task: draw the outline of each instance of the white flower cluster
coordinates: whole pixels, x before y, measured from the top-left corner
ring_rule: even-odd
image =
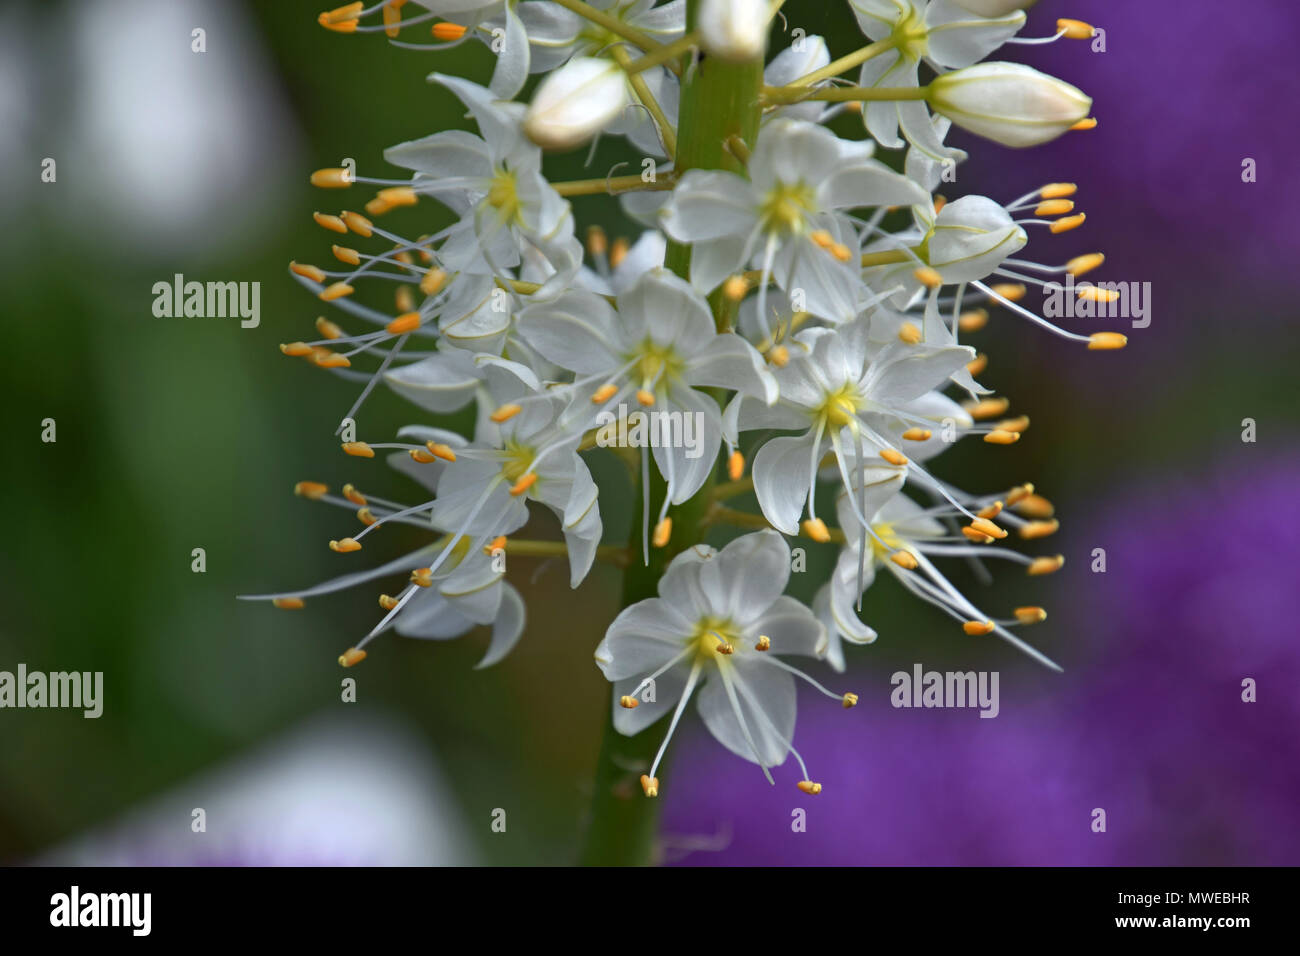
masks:
[[[373,630],[340,660],[350,667],[381,632],[441,640],[491,625],[486,665],[502,659],[524,632],[524,603],[505,577],[504,556],[566,556],[574,588],[596,560],[665,566],[655,597],[632,604],[611,623],[595,660],[614,687],[615,726],[631,735],[670,712],[673,729],[694,691],[703,720],[722,744],[768,771],[793,750],[796,677],[851,707],[856,697],[828,691],[781,656],[813,657],[844,670],[843,643],[867,644],[877,636],[859,617],[861,596],[881,568],[974,635],[994,634],[1054,668],[1012,630],[1045,617],[1035,606],[995,619],[957,590],[933,560],[1005,558],[1038,575],[1061,567],[1061,556],[1029,557],[997,545],[1012,531],[1032,540],[1056,530],[1050,503],[1023,485],[996,495],[970,495],[932,472],[931,460],[964,436],[1010,445],[1029,425],[977,381],[987,361],[959,339],[988,320],[983,306],[998,303],[1063,336],[1100,350],[1125,344],[1117,333],[1067,333],[1018,304],[1027,285],[1096,268],[1100,254],[1049,266],[1021,257],[1033,226],[1057,233],[1079,225],[1068,184],[1051,184],[1007,204],[972,194],[947,203],[934,192],[967,154],[943,143],[952,123],[1010,146],[1033,145],[1089,123],[1090,100],[1074,87],[1022,65],[980,61],[1020,32],[1029,3],[1010,0],[849,0],[868,44],[834,63],[822,37],[804,36],[768,60],[766,42],[779,4],[763,0],[420,0],[392,0],[367,8],[356,2],[320,16],[336,32],[401,32],[432,21],[433,48],[481,39],[499,57],[489,87],[435,72],[430,78],[465,104],[479,135],[450,129],[389,148],[384,158],[411,175],[390,181],[327,168],[311,177],[318,187],[379,186],[364,212],[315,215],[323,228],[378,243],[372,254],[335,244],[343,270],[293,263],[299,281],[365,331],[318,319],[319,339],[281,348],[365,385],[346,422],[379,380],[435,416],[477,406],[473,438],[425,424],[403,427],[392,442],[345,441],[346,453],[371,458],[379,450],[428,492],[414,506],[303,481],[299,494],[355,510],[363,528],[329,545],[349,553],[385,524],[431,527],[436,539],[416,552],[309,589],[262,596],[290,609],[306,598],[400,573],[409,576]],[[601,498],[585,458],[606,453],[599,428],[627,410],[701,425],[697,443],[668,440],[621,451],[641,489],[642,519],[630,547],[602,544]],[[545,176],[543,150],[580,146],[599,136],[625,136],[645,174],[556,183]],[[792,567],[789,534],[840,545],[839,563],[810,608],[784,593]],[[631,247],[593,228],[579,241],[570,198],[613,192],[645,231]],[[453,225],[412,239],[374,224],[387,211],[433,200],[452,212]],[[538,506],[559,520],[563,542],[513,539]],[[718,129],[703,100],[732,83],[735,129]],[[396,314],[361,303],[353,294],[363,279],[396,291]],[[845,113],[859,113],[869,139],[842,139],[827,124]],[[702,541],[708,529],[753,528],[717,552]],[[872,155],[877,147],[906,150],[898,172]],[[1087,24],[1060,20],[1055,36],[1090,36]],[[753,489],[758,514],[726,504]],[[541,73],[527,104],[516,102],[529,75]],[[655,796],[658,759],[641,782]],[[799,788],[818,792],[805,767]]]

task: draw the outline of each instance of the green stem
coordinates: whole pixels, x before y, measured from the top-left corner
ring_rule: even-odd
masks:
[[[925,100],[929,93],[929,86],[887,88],[836,87],[810,90],[805,87],[765,86],[762,91],[764,100],[770,104],[784,104],[809,101],[840,102],[863,102]]]
[[[554,0],[561,6],[566,8],[615,35],[627,40],[647,52],[655,51],[662,45],[642,32],[628,25],[618,18],[602,10],[593,7],[581,0]]]
[[[683,57],[683,81],[679,104],[678,138],[673,156],[677,174],[692,168],[729,170],[744,176],[744,166],[724,144],[733,135],[751,149],[758,134],[763,61],[735,65],[706,57],[691,66],[688,55]],[[651,729],[629,738],[618,733],[608,718],[598,764],[589,827],[580,861],[592,865],[644,865],[654,862],[659,800],[644,797],[638,780],[648,770],[662,738]],[[656,596],[659,580],[672,557],[702,540],[703,522],[710,505],[715,478],[711,477],[693,498],[669,510],[673,530],[665,548],[651,548],[649,564],[642,563],[642,523],[635,520],[628,548],[630,562],[624,573],[622,606]],[[690,248],[673,243],[666,255],[666,266],[682,278],[689,278]],[[662,503],[667,487],[656,468],[650,468],[649,487],[638,486],[638,502],[647,494],[652,507]],[[731,321],[730,307],[718,290],[711,299],[716,326],[726,329]],[[688,0],[687,31],[694,30],[700,0]],[[606,711],[612,715],[612,695],[605,693]]]

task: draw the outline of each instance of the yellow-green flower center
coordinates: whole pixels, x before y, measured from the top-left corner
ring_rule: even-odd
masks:
[[[508,441],[505,446],[502,467],[502,473],[508,482],[515,483],[526,473],[533,462],[535,457],[535,450],[513,441]]]
[[[519,218],[520,204],[515,177],[513,173],[501,169],[494,176],[490,182],[487,198],[488,204],[499,210],[503,219],[508,222],[512,222]]]
[[[731,620],[712,616],[699,619],[692,639],[696,648],[697,661],[703,662],[712,661],[716,662],[719,657],[726,656],[739,647],[740,632]],[[725,651],[719,649],[724,647],[730,648]]]
[[[912,60],[918,60],[928,52],[927,37],[928,33],[924,20],[912,10],[895,26],[890,39],[903,57]]]
[[[814,188],[802,182],[791,184],[780,182],[767,193],[760,210],[761,221],[767,231],[781,234],[803,232],[807,215],[815,210]]]
[[[903,549],[903,542],[889,523],[876,523],[871,526],[877,538],[868,537],[873,556],[878,562],[887,559],[892,552]]]
[[[651,383],[674,377],[681,371],[683,363],[671,346],[660,346],[648,339],[637,350],[637,360],[636,371],[643,383]]]
[[[861,397],[853,386],[847,384],[833,392],[828,393],[820,410],[820,414],[828,425],[838,428],[844,427],[856,420],[856,412],[863,403]]]

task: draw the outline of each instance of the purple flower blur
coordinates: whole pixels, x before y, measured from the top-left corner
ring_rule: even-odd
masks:
[[[1292,598],[1300,559],[1300,458],[1165,481],[1111,505],[1060,577],[1057,619],[1067,673],[1044,680],[1021,670],[1002,672],[1000,715],[989,721],[972,710],[891,708],[885,668],[849,672],[862,703],[847,713],[813,703],[801,707],[796,742],[825,790],[815,798],[795,791],[793,770],[781,768],[776,789],[752,787],[754,769],[701,736],[686,737],[663,784],[668,835],[731,833],[726,850],[690,854],[691,864],[1246,865],[1300,863],[1300,835],[1293,822],[1300,795],[1300,667]],[[940,669],[990,667],[986,656],[973,654],[965,664],[926,661],[924,635],[917,635],[915,659]],[[1107,573],[1089,573],[1091,548],[1106,548]],[[1106,810],[1107,832],[1091,831],[1093,808]],[[1244,678],[1257,682],[1258,703],[1242,701]],[[807,810],[807,831],[792,832],[792,811]],[[870,648],[850,659],[870,666]]]

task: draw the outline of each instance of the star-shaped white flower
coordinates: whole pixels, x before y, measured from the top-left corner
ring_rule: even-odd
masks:
[[[830,697],[851,706],[857,697],[833,693],[779,658],[779,654],[821,658],[827,645],[824,630],[810,610],[793,598],[781,595],[790,575],[790,551],[781,535],[769,530],[741,536],[719,552],[702,544],[678,554],[659,582],[659,595],[626,608],[610,625],[594,656],[604,675],[614,683],[614,721],[618,731],[633,735],[671,711],[672,720],[654,762],[642,780],[648,796],[657,794],[656,768],[692,694],[698,689],[697,708],[710,732],[728,749],[761,766],[770,781],[768,768],[782,764],[787,753],[794,753],[804,773],[800,788],[815,793],[802,759],[792,745],[796,712],[795,676],[801,677]]]

